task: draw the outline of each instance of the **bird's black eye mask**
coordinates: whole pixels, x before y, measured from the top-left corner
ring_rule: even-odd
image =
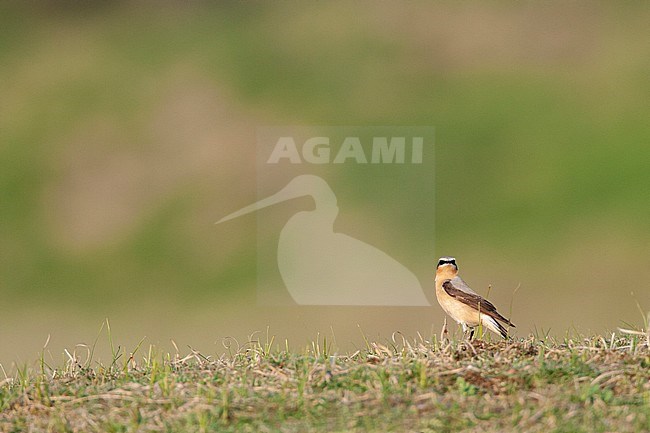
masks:
[[[440,260],[439,261],[437,267],[439,267],[446,264],[450,264],[457,268],[458,270],[455,260],[451,259],[452,260],[442,259]]]

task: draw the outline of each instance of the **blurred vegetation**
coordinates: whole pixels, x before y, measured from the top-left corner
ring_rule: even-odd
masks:
[[[125,305],[155,304],[173,308],[202,308],[217,312],[230,302],[254,302],[255,238],[251,220],[221,232],[210,223],[255,199],[255,127],[265,124],[344,125],[431,125],[436,127],[435,182],[395,192],[391,207],[372,203],[377,177],[360,175],[342,196],[357,197],[357,209],[380,234],[387,225],[385,250],[399,251],[424,283],[429,279],[434,258],[454,253],[467,280],[483,292],[489,283],[500,289],[491,295],[503,305],[519,282],[523,288],[514,305],[526,327],[552,327],[561,333],[568,325],[611,328],[624,321],[638,322],[636,302],[649,309],[650,203],[650,42],[645,36],[650,10],[644,3],[496,4],[415,2],[407,5],[369,3],[105,2],[4,2],[0,7],[0,240],[2,314],[20,316],[21,308],[82,310],[92,318]],[[435,202],[436,223],[405,218],[411,203]],[[442,318],[437,308],[421,317]]]

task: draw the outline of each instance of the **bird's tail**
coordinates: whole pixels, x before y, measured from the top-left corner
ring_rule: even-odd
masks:
[[[500,323],[492,317],[486,315],[482,315],[481,318],[482,324],[494,332],[501,335],[504,339],[508,339],[508,330]]]

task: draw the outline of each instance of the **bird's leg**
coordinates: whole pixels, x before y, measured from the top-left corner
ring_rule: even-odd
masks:
[[[471,329],[465,323],[461,323],[461,325],[463,333],[463,337],[467,337],[468,330]],[[470,338],[471,340],[471,337]]]
[[[441,341],[448,341],[449,339],[447,324],[447,318],[445,315],[444,321],[441,332],[441,337],[440,335]]]

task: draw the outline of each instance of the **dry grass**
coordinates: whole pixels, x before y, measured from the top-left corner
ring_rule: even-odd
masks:
[[[561,342],[540,335],[508,342],[427,340],[423,338],[408,339],[396,334],[384,343],[367,343],[366,348],[347,355],[336,354],[326,340],[317,341],[300,353],[277,347],[272,338],[240,345],[231,341],[225,355],[214,358],[192,350],[184,357],[177,353],[157,353],[151,346],[146,354],[127,354],[113,346],[113,358],[108,365],[92,360],[92,347],[83,357],[67,351],[67,362],[60,369],[49,366],[42,358],[34,368],[20,368],[0,384],[0,431],[106,432],[179,431],[402,431],[433,432],[450,431],[629,432],[650,430],[650,353],[645,335],[613,334],[607,337],[568,338]]]

